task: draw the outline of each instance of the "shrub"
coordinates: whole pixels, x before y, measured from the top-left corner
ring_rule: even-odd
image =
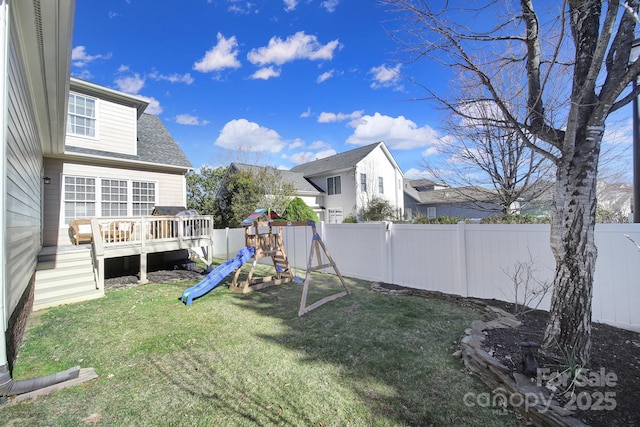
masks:
[[[319,222],[319,218],[316,212],[314,212],[300,197],[294,197],[288,205],[283,214],[282,217],[287,220],[292,221],[304,221],[311,220],[315,222]]]
[[[456,224],[459,222],[469,222],[466,219],[459,217],[442,216],[437,218],[428,218],[424,216],[421,216],[414,219],[413,222],[415,224]]]
[[[357,223],[357,220],[355,216],[354,215],[350,215],[346,217],[345,217],[342,222],[345,223]]]
[[[508,214],[506,215],[494,215],[487,217],[481,219],[481,224],[537,224],[539,223],[546,224],[550,223],[550,218],[545,216],[538,216],[531,214],[518,215],[516,214]]]

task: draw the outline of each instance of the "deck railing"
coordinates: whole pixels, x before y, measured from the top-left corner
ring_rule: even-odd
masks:
[[[185,241],[202,239],[211,237],[213,228],[213,218],[209,216],[144,216],[142,217],[113,217],[96,219],[99,228],[98,232],[105,247],[124,244],[142,244],[157,241],[167,241],[178,240]]]

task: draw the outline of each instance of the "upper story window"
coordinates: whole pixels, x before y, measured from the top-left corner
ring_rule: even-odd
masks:
[[[383,177],[379,177],[378,180],[378,192],[381,194],[385,193],[384,192],[384,184]]]
[[[327,178],[327,191],[328,195],[341,194],[341,177],[339,176],[334,176],[336,177],[331,177]]]
[[[96,100],[79,94],[70,93],[69,96],[67,126],[67,133],[70,134],[89,137],[96,137]]]
[[[361,190],[362,192],[366,192],[367,190],[367,177],[365,173],[361,173],[360,176],[360,180]]]

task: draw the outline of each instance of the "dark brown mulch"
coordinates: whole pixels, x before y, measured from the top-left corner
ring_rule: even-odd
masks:
[[[605,426],[610,427],[640,427],[640,334],[600,323],[592,323],[592,340],[591,363],[588,371],[584,371],[578,382],[572,383],[567,377],[565,386],[560,383],[561,378],[555,382],[557,386],[555,397],[566,408],[576,407],[573,417],[593,427]],[[523,372],[523,351],[520,343],[527,341],[537,343],[541,343],[549,313],[541,310],[534,310],[518,316],[522,323],[518,328],[493,329],[486,331],[486,340],[483,345],[484,349],[513,371]],[[509,313],[515,313],[513,304],[495,300],[481,300],[406,288],[396,285],[376,283],[372,286],[392,293],[444,299],[468,306],[475,306],[481,310],[487,305],[495,306]],[[540,368],[549,368],[549,376],[556,372],[561,373],[569,366],[566,359],[538,353],[538,363]],[[563,394],[564,389],[569,389],[569,393]],[[537,379],[535,374],[530,377]]]
[[[565,408],[575,409],[574,417],[591,426],[614,426],[635,427],[640,425],[640,334],[600,323],[592,323],[592,345],[590,365],[578,382],[572,383],[568,377],[561,377],[556,382],[556,396]],[[545,311],[535,310],[519,316],[523,324],[518,328],[488,330],[484,348],[505,365],[516,371],[522,372],[522,351],[519,344],[526,339],[537,343],[541,342],[549,313]],[[565,358],[558,359],[539,353],[538,361],[541,368],[549,368],[550,373],[565,371],[569,365]],[[502,308],[512,313],[512,304],[502,303]],[[564,395],[561,391],[568,389]]]
[[[202,269],[197,268],[193,270],[186,270],[180,269],[152,271],[147,274],[148,284],[159,283],[172,283],[187,280],[201,280],[206,276]],[[105,279],[105,289],[124,289],[139,286],[139,277],[135,275],[127,275],[123,276]]]

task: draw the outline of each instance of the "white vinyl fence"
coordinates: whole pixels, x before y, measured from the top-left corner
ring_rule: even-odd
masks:
[[[536,280],[551,281],[554,275],[555,263],[550,247],[550,227],[546,225],[486,225],[472,224],[440,225],[414,225],[383,223],[349,224],[329,224],[319,223],[318,231],[343,276],[366,280],[385,282],[412,288],[437,291],[462,296],[514,301],[513,273],[517,264],[533,263],[532,272]],[[640,251],[626,236],[640,243],[640,224],[597,224],[595,234],[598,250],[593,293],[593,320],[640,332]],[[296,268],[305,270],[312,238],[310,227],[283,227],[283,238],[289,261]],[[244,229],[239,229],[214,230],[213,257],[225,259],[232,258],[244,245]],[[539,308],[549,310],[550,292],[540,304]]]

